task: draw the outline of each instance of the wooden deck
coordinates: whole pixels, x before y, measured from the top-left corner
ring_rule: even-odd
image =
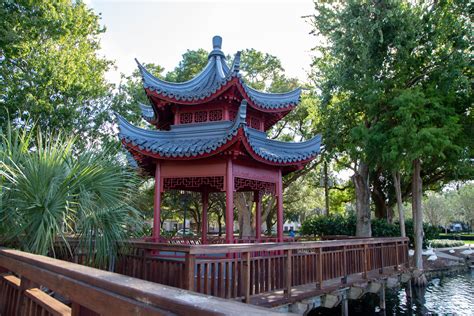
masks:
[[[252,306],[233,301],[203,295],[125,276],[64,261],[4,248],[0,248],[0,315],[4,316],[69,315],[80,315],[84,316],[105,315],[119,316],[124,315],[225,315],[282,315],[271,310]],[[63,298],[58,300],[58,295]]]
[[[116,264],[115,271],[121,274],[221,298],[232,299],[263,306],[273,306],[328,292],[335,288],[348,285],[350,280],[368,280],[370,275],[379,274],[384,270],[391,273],[408,266],[408,238],[364,238],[329,241],[309,242],[195,245],[171,244],[162,244],[146,242],[131,242],[129,251],[121,255]],[[80,256],[76,256],[76,260],[80,261]]]

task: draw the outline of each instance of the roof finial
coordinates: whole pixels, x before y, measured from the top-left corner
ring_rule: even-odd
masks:
[[[212,40],[213,44],[213,49],[221,49],[222,43],[222,37],[221,37],[217,35],[215,36],[214,36]]]

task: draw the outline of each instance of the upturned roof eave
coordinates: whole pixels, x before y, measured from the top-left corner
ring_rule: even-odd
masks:
[[[244,85],[242,81],[238,76],[234,76],[227,83],[220,87],[213,93],[206,97],[200,98],[196,100],[180,99],[161,94],[155,90],[149,88],[145,88],[145,92],[150,99],[154,97],[170,103],[184,105],[194,105],[198,106],[204,103],[212,101],[220,96],[233,86],[235,86],[241,95],[243,99],[247,100],[249,105],[256,110],[266,113],[280,113],[290,111],[296,107],[299,103],[299,96],[297,101],[287,103],[279,107],[265,107],[256,102],[254,98],[250,97],[246,90],[247,89]],[[301,89],[299,88],[289,92],[292,93],[296,91],[301,94]]]
[[[145,130],[134,126],[117,114],[120,132],[119,136],[122,142],[127,148],[139,152],[144,155],[159,159],[185,160],[200,159],[219,154],[239,142],[243,143],[249,154],[255,160],[269,165],[280,166],[295,166],[303,164],[313,159],[321,150],[321,136],[319,135],[308,141],[300,143],[288,143],[267,139],[265,133],[246,127],[246,102],[242,101],[236,121],[230,124],[221,124],[221,129],[195,129],[191,127],[181,128],[180,132],[166,131],[155,131]]]

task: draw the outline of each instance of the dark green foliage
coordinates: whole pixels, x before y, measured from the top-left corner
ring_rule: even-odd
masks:
[[[332,214],[328,216],[320,215],[312,217],[302,223],[301,231],[303,235],[321,236],[336,235],[340,235],[355,236],[356,226],[356,218],[352,214],[347,216],[336,214]],[[372,219],[372,237],[396,237],[400,236],[400,229],[398,221],[392,224],[383,219]],[[423,226],[424,234],[424,241],[426,247],[426,241],[438,238],[439,229],[425,222]],[[413,228],[413,221],[410,219],[405,222],[408,237],[410,238],[410,244],[413,244],[414,239]]]
[[[302,223],[301,231],[303,235],[314,235],[318,236],[337,235],[344,235],[355,236],[355,216],[346,216],[338,214],[330,214],[329,216],[321,215],[315,216],[308,219]]]
[[[51,1],[42,0],[32,1],[0,1],[0,55],[4,60],[0,62],[0,126],[6,127],[8,116],[11,121],[31,119],[37,123],[38,128],[63,129],[69,133],[81,134],[81,139],[92,137],[91,127],[95,116],[102,111],[103,103],[98,101],[106,97],[110,85],[106,81],[104,75],[112,63],[98,56],[96,52],[100,49],[99,37],[105,30],[100,24],[100,17],[91,10],[81,1],[71,1],[67,0]]]
[[[105,148],[101,151],[88,151],[80,152],[74,151],[75,139],[61,135],[42,133],[34,133],[35,128],[18,130],[9,126],[0,136],[0,243],[10,247],[17,247],[22,250],[43,255],[50,254],[54,255],[55,241],[63,241],[66,248],[70,249],[67,237],[78,237],[80,246],[87,250],[86,255],[90,263],[104,268],[123,242],[129,237],[129,231],[142,225],[138,220],[137,212],[132,206],[138,182],[135,171],[126,168],[118,162],[114,148]]]

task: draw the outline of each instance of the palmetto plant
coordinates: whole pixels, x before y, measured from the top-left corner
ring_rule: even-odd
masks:
[[[66,137],[61,135],[36,133],[26,129],[16,129],[9,127],[1,134],[0,155],[0,241],[4,244],[17,247],[26,251],[45,255],[50,254],[54,255],[58,240],[70,250],[69,236],[78,237],[80,249],[86,249],[91,264],[104,267],[115,254],[122,241],[127,238],[129,227],[136,226],[137,212],[131,205],[132,197],[138,185],[134,172],[119,164],[111,149],[96,151],[74,152],[74,138]]]

